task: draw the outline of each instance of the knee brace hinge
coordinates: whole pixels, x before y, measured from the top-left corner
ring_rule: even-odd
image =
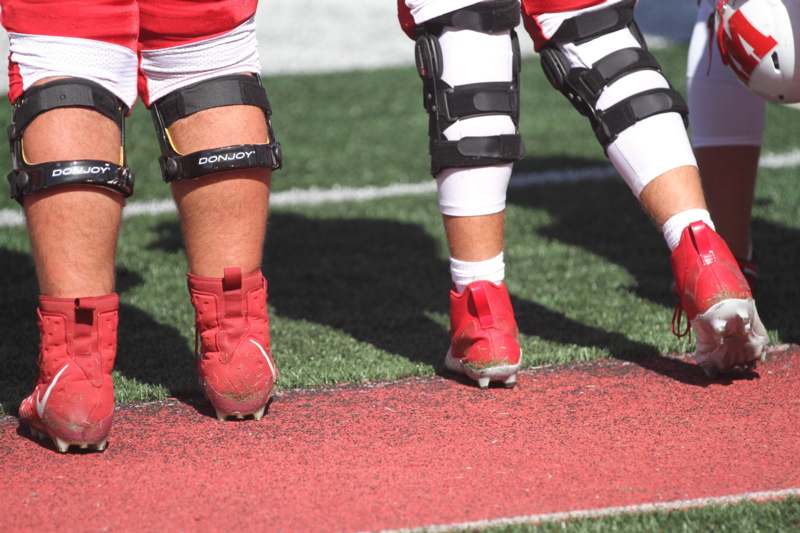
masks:
[[[522,157],[524,151],[520,134],[479,137],[466,137],[456,141],[447,140],[443,132],[458,120],[473,117],[488,115],[509,115],[517,126],[519,121],[519,84],[520,58],[519,43],[513,28],[520,22],[519,0],[498,0],[490,2],[482,2],[436,18],[418,27],[415,52],[417,68],[423,82],[423,104],[429,115],[429,128],[431,164],[431,171],[434,176],[444,168],[459,167],[487,166],[516,161]],[[511,82],[494,82],[478,83],[452,87],[442,80],[442,53],[438,39],[445,27],[484,32],[510,31],[513,54],[513,74]]]
[[[159,160],[164,180],[168,182],[184,179],[192,179],[220,171],[250,168],[262,168],[277,169],[281,167],[282,159],[281,147],[275,138],[271,122],[271,107],[258,77],[253,75],[231,75],[204,81],[175,91],[151,104],[151,111],[162,152]],[[267,125],[268,143],[235,145],[199,151],[185,155],[177,152],[169,136],[168,129],[174,122],[203,110],[231,105],[249,105],[258,107],[263,111]]]
[[[29,88],[14,104],[12,123],[8,129],[12,162],[12,169],[8,176],[11,197],[21,203],[24,196],[60,185],[81,184],[108,188],[127,197],[133,192],[133,176],[125,161],[124,141],[125,133],[124,121],[128,108],[121,100],[98,84],[87,80],[72,78],[65,78]],[[70,107],[86,108],[100,113],[114,121],[120,129],[122,152],[120,164],[97,160],[77,160],[48,162],[30,165],[24,158],[23,136],[26,129],[40,114],[56,109]]]

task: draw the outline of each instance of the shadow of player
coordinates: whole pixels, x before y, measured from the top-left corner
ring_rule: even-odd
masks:
[[[431,365],[441,373],[448,340],[446,327],[432,318],[432,314],[447,316],[449,283],[447,262],[440,259],[440,244],[419,226],[385,219],[341,218],[312,218],[293,213],[279,212],[271,215],[265,272],[270,280],[270,304],[281,317],[318,323],[346,333],[355,339],[415,362]],[[580,323],[534,302],[518,298],[512,298],[522,334],[567,345],[597,348],[617,359],[633,363],[686,384],[704,386],[711,383],[700,368],[685,361],[664,356],[653,346],[628,339],[623,335]],[[153,247],[173,252],[180,248],[180,231],[177,221],[164,221],[159,226]],[[729,382],[748,375],[735,377],[713,383]]]
[[[620,178],[601,181],[546,186],[512,190],[508,201],[515,205],[546,211],[554,222],[538,231],[541,236],[584,249],[624,268],[636,282],[629,290],[639,297],[669,308],[675,306],[675,299],[670,290],[672,277],[668,251],[660,234]],[[753,223],[753,240],[756,245],[761,274],[756,294],[760,316],[767,327],[778,331],[782,342],[800,342],[800,327],[795,309],[800,293],[797,274],[800,270],[800,231],[774,222],[756,218]],[[586,164],[585,159],[569,164],[569,168]]]

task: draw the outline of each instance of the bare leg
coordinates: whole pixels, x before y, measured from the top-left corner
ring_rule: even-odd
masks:
[[[28,196],[23,200],[40,290],[45,295],[64,298],[98,296],[114,291],[114,270],[115,250],[123,200],[119,194],[89,186],[64,186]],[[114,122],[97,112],[85,109],[67,108],[53,110],[38,117],[26,130],[23,139],[27,161],[33,164],[42,162],[75,159],[92,159],[118,162],[120,151],[120,134]]]
[[[504,245],[504,212],[483,216],[463,217],[443,216],[443,219],[451,256],[462,261],[481,261],[495,257],[502,252]]]
[[[749,260],[751,237],[751,216],[760,150],[760,146],[719,146],[713,147],[697,148],[696,153],[703,177],[703,186],[710,211],[718,232],[726,241],[736,257]]]
[[[247,273],[260,268],[267,221],[270,171],[266,169],[249,169],[224,172],[194,180],[173,181],[172,191],[180,212],[190,272],[198,276],[221,277],[226,266],[237,266]],[[176,122],[169,130],[180,153],[191,153],[199,150],[239,144],[261,144],[269,140],[262,110],[251,106],[228,106],[203,111]]]
[[[639,199],[642,206],[647,213],[660,228],[671,216],[690,209],[707,209],[697,168],[692,166],[684,166],[669,171],[661,175],[649,183],[642,191]]]

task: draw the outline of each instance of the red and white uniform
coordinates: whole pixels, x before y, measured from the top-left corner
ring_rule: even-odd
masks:
[[[540,20],[543,15],[561,13],[570,16],[568,12],[584,9],[595,6],[613,4],[620,0],[522,0],[522,7],[526,28],[535,42],[537,49],[541,47],[557,28],[553,29],[547,18]],[[414,23],[418,24],[450,12],[475,4],[477,0],[398,0],[398,7],[401,24],[406,33],[413,32]]]
[[[708,25],[709,18],[714,14],[711,0],[703,0],[699,7],[690,45],[687,65],[688,93],[693,146],[698,147],[743,145],[748,146],[761,146],[764,131],[766,103],[764,99],[747,89],[736,77],[732,69],[723,64],[721,56]]]
[[[98,83],[115,94],[129,106],[133,105],[138,93],[147,104],[183,86],[228,74],[261,71],[257,50],[254,17],[258,0],[0,0],[2,8],[2,23],[9,35],[9,98],[13,102],[31,85],[44,78],[58,76],[80,77]]]

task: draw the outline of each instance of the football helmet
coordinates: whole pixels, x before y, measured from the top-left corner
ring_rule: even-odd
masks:
[[[781,103],[800,103],[800,22],[800,0],[718,0],[716,10],[716,25],[717,43],[723,62],[731,68],[742,82],[754,92],[769,100]]]

